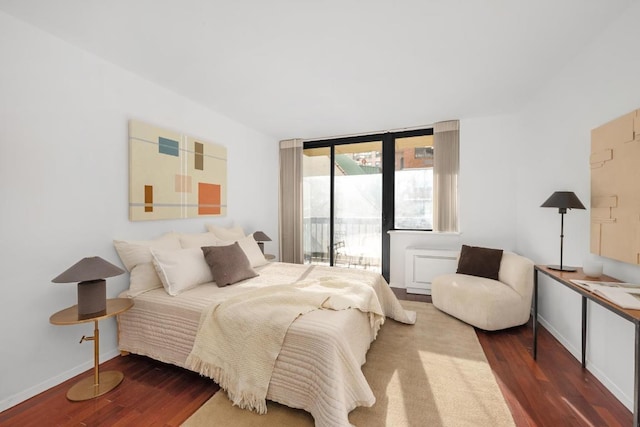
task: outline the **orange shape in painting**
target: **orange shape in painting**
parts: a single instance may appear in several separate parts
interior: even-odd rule
[[[144,211],[147,212],[153,212],[153,186],[149,185],[145,185],[144,188],[144,198],[145,204]]]
[[[219,215],[221,212],[221,187],[220,185],[205,183],[198,183],[198,215]]]

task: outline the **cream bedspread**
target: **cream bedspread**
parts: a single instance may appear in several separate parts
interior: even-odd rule
[[[304,409],[312,414],[317,426],[349,426],[348,413],[357,406],[372,406],[375,399],[361,369],[370,343],[375,337],[367,315],[357,310],[350,309],[341,311],[315,310],[301,316],[292,323],[284,339],[281,351],[275,363],[266,398],[296,408]],[[193,346],[201,315],[208,306],[254,289],[294,282],[330,277],[363,282],[374,289],[383,312],[387,316],[405,323],[415,323],[415,313],[407,312],[402,308],[387,284],[379,274],[359,270],[277,263],[271,263],[259,269],[260,276],[232,286],[219,288],[213,284],[201,285],[175,297],[168,296],[161,288],[136,296],[134,308],[119,316],[119,349],[143,355],[186,368],[186,360]]]
[[[291,323],[299,316],[318,309],[342,310],[354,308],[368,314],[373,335],[376,335],[385,318],[373,288],[359,281],[348,281],[331,277],[322,279],[301,281],[291,284],[256,289],[213,305],[204,312],[192,351],[187,360],[187,367],[213,379],[225,390],[233,403],[239,407],[263,414],[267,412],[266,395],[274,366]],[[247,357],[237,355],[252,355]]]

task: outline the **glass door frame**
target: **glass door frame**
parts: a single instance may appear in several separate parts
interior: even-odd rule
[[[394,230],[395,198],[395,139],[426,135],[433,135],[432,127],[412,130],[388,132],[320,140],[311,140],[303,142],[303,149],[320,148],[330,148],[330,205],[329,232],[329,263],[333,266],[335,261],[334,240],[335,203],[334,199],[335,183],[335,146],[349,144],[382,141],[382,210],[381,215],[382,219],[381,230],[381,273],[388,283],[390,279],[390,238],[389,231]]]

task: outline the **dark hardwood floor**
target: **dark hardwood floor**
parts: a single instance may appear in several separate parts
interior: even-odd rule
[[[517,426],[632,426],[632,414],[592,375],[581,368],[580,363],[542,327],[539,332],[537,362],[531,358],[532,334],[531,323],[523,326],[493,333],[476,330],[478,337]],[[0,426],[178,426],[219,389],[215,383],[192,372],[136,355],[117,357],[102,364],[101,370],[121,370],[125,376],[122,384],[114,390],[96,399],[84,402],[71,402],[66,399],[66,390],[79,379],[92,375],[90,371],[46,391],[0,414]],[[406,294],[403,290],[393,289],[400,299],[429,302],[431,297]]]

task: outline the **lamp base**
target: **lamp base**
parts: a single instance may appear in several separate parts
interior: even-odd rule
[[[78,306],[78,313],[80,317],[90,317],[99,313],[105,312],[106,308],[106,282],[103,278],[98,280],[79,282],[77,286]]]
[[[569,266],[550,265],[547,265],[548,268],[554,270],[559,271],[572,272],[576,272],[578,268]]]
[[[93,376],[85,378],[77,383],[68,390],[67,399],[71,401],[82,401],[92,399],[102,395],[110,391],[119,385],[122,381],[124,377],[124,373],[117,371],[99,372],[99,383],[95,385],[95,380]]]

